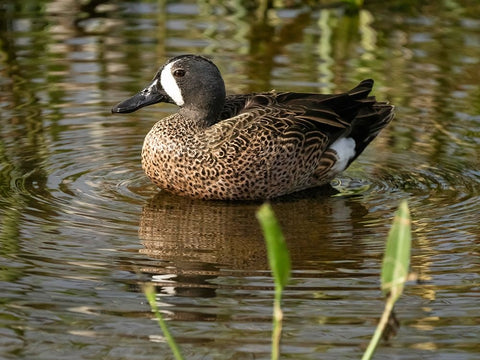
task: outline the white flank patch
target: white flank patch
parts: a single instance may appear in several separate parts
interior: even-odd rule
[[[349,161],[355,156],[355,146],[356,144],[353,138],[340,138],[333,143],[330,147],[330,149],[335,150],[337,154],[338,160],[332,168],[333,172],[341,172],[345,170],[347,166]]]
[[[163,69],[161,73],[160,81],[163,88],[168,95],[172,98],[176,105],[180,106],[184,105],[183,97],[180,89],[176,81],[171,72],[171,69],[175,62],[173,62],[166,65]]]

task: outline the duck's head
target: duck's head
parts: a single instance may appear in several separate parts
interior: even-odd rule
[[[219,70],[213,62],[201,56],[195,55],[182,55],[170,59],[157,73],[151,83],[140,92],[116,105],[112,109],[112,113],[128,113],[133,112],[145,106],[161,102],[173,103],[181,107],[183,112],[198,117],[200,112],[200,117],[215,117],[222,110],[225,100],[225,86]]]

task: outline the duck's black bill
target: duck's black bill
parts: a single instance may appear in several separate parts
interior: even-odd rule
[[[161,102],[169,102],[169,98],[162,93],[142,90],[142,91],[131,97],[119,103],[112,108],[112,113],[130,113],[135,111],[143,107],[147,106]]]

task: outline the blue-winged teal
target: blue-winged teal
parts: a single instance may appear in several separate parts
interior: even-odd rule
[[[347,168],[350,164],[391,120],[394,114],[392,106],[384,102],[377,102],[374,97],[368,95],[373,85],[373,80],[365,80],[352,90],[341,94],[324,94],[281,92],[269,92],[226,96],[224,83],[218,68],[208,59],[195,55],[183,55],[171,59],[160,69],[148,87],[112,108],[113,113],[129,113],[145,106],[160,102],[174,103],[180,107],[178,112],[157,122],[145,138],[142,153],[142,166],[147,175],[158,187],[177,194],[204,199],[267,199],[326,184],[335,176]]]

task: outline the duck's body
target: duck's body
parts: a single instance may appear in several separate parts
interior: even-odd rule
[[[346,168],[393,117],[393,106],[380,102],[368,96],[373,84],[373,80],[364,80],[354,89],[344,94],[330,95],[277,92],[225,96],[223,81],[215,65],[205,58],[192,55],[185,55],[170,60],[159,72],[150,86],[136,95],[112,108],[113,112],[130,112],[149,104],[161,101],[174,102],[181,107],[179,112],[157,122],[146,137],[142,152],[142,164],[146,174],[159,187],[177,194],[198,198],[231,200],[248,199],[267,199],[325,184]]]

